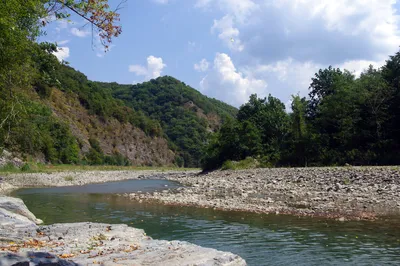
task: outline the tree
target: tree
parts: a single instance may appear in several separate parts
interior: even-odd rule
[[[76,163],[78,159],[78,147],[75,139],[70,133],[70,129],[61,121],[53,117],[50,110],[46,110],[42,103],[37,102],[36,95],[32,89],[33,87],[41,97],[48,97],[51,91],[51,87],[60,85],[57,78],[60,64],[52,53],[57,50],[56,44],[44,43],[36,43],[37,38],[42,34],[48,18],[64,19],[74,13],[87,20],[92,25],[99,35],[106,50],[113,37],[117,37],[121,32],[121,28],[118,24],[119,15],[110,9],[106,0],[8,0],[0,2],[0,148],[4,147],[14,149],[20,152],[31,154],[42,151],[48,161],[70,163]]]
[[[120,8],[122,4],[126,2],[126,0],[120,2],[116,9],[112,10],[109,5],[107,0],[44,0],[44,5],[46,9],[47,17],[53,16],[58,19],[64,19],[70,17],[72,13],[81,17],[87,21],[92,27],[92,31],[95,29],[106,51],[108,50],[113,37],[118,37],[122,31],[121,25],[118,25],[119,20],[119,15],[117,12]],[[45,25],[49,22],[44,18],[41,23]]]
[[[298,95],[294,96],[292,94],[292,101],[291,105],[292,113],[290,114],[291,132],[291,139],[293,147],[293,151],[292,160],[296,161],[295,163],[303,166],[307,166],[307,155],[306,150],[308,137],[308,131],[306,121],[307,102],[306,98],[302,98]]]
[[[309,102],[308,111],[310,117],[315,117],[317,108],[324,98],[335,93],[335,88],[334,84],[336,83],[338,78],[344,78],[349,81],[354,80],[354,76],[348,71],[344,71],[344,72],[337,68],[336,69],[329,66],[328,68],[323,70],[321,69],[315,75],[312,79],[312,81],[309,88],[310,90],[309,96],[310,98]]]

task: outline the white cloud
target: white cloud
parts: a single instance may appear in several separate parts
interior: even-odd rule
[[[352,72],[357,76],[371,64],[377,67],[382,66],[387,58],[397,52],[400,41],[400,20],[395,6],[396,0],[337,0],[333,1],[311,0],[197,0],[195,6],[207,10],[219,9],[223,15],[213,21],[212,31],[232,52],[232,59],[235,63],[236,67],[234,72],[245,79],[262,81],[268,85],[268,91],[285,102],[289,101],[290,95],[299,93],[303,96],[307,94],[311,79],[318,70],[330,66],[344,68]],[[214,67],[210,74],[202,80],[202,87],[212,82],[215,90],[220,87],[214,85],[220,83],[215,78],[218,72]],[[225,96],[221,94],[219,99],[234,98],[234,96]],[[247,102],[247,97],[243,97],[241,103]],[[236,106],[240,100],[236,100]]]
[[[80,29],[73,27],[75,28],[71,28],[71,30],[70,30],[73,35],[79,37],[85,37],[91,34],[91,32],[90,31],[82,30],[84,29]]]
[[[326,68],[327,66],[313,62],[314,61],[301,62],[289,57],[289,58],[269,64],[260,64],[245,68],[241,71],[246,75],[252,75],[257,78],[267,81],[269,86],[269,90],[273,96],[277,96],[287,103],[290,102],[290,95],[300,94],[302,96],[308,95],[311,79],[318,71],[320,69]],[[345,61],[344,63],[333,65],[334,68],[347,69],[355,75],[358,76],[371,65],[377,68],[381,67],[385,61],[379,62],[364,60],[353,60],[351,61]]]
[[[247,75],[237,70],[229,56],[223,53],[217,53],[214,60],[213,68],[208,75],[204,77],[200,83],[200,87],[202,92],[212,97],[220,99],[233,105],[238,106],[246,102],[251,94],[256,93],[261,97],[266,95],[267,82],[263,80],[254,78],[251,74]]]
[[[203,72],[207,71],[209,67],[209,63],[206,59],[202,59],[199,63],[194,64],[194,68],[196,71]]]
[[[245,48],[244,47],[241,43],[239,36],[240,33],[238,29],[233,27],[234,21],[233,23],[233,18],[231,15],[227,15],[222,18],[223,19],[218,20],[214,20],[214,23],[211,29],[212,32],[219,31],[219,36],[218,34],[219,39],[223,40],[226,45],[231,49],[235,51],[241,51]]]
[[[59,45],[64,45],[70,42],[70,40],[64,40],[56,42],[58,46]]]
[[[129,72],[132,72],[139,76],[144,76],[146,80],[152,79],[161,76],[161,74],[163,70],[167,65],[163,63],[163,59],[160,57],[155,57],[151,55],[147,59],[147,66],[137,65],[130,65],[129,68]]]
[[[305,96],[308,92],[308,88],[311,82],[311,79],[318,70],[324,66],[322,66],[311,61],[305,62],[300,62],[289,57],[287,59],[264,65],[262,64],[253,66],[244,70],[245,73],[250,72],[255,76],[263,79],[267,81],[270,87],[271,94],[282,98],[282,92],[287,93],[286,99],[288,99],[291,95],[300,93],[300,95]]]
[[[70,23],[65,19],[56,19],[55,17],[48,20],[50,21],[54,21],[55,19],[57,26],[55,28],[56,32],[59,32],[64,29],[67,29]]]
[[[68,58],[70,54],[70,52],[69,47],[57,47],[57,51],[52,53],[57,57],[57,58],[60,62]]]
[[[362,72],[367,69],[371,65],[375,66],[374,67],[374,68],[378,68],[384,65],[385,61],[384,60],[380,61],[360,60],[350,60],[352,61],[347,61],[340,65],[338,67],[342,69],[346,69],[353,73],[356,77],[359,77]]]

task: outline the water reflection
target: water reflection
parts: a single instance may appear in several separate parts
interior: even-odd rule
[[[146,230],[147,234],[155,238],[173,240],[177,239],[238,254],[245,258],[249,265],[396,265],[400,263],[400,225],[398,218],[389,218],[383,221],[375,222],[339,222],[328,220],[289,216],[264,215],[236,212],[227,212],[187,207],[165,206],[157,204],[140,203],[110,194],[72,194],[36,193],[30,194],[25,191],[20,192],[16,195],[23,199],[32,212],[47,223],[93,221],[91,222],[123,223]]]

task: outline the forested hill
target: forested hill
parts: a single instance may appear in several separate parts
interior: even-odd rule
[[[178,154],[177,161],[178,165],[193,166],[198,166],[203,153],[203,149],[204,145],[207,141],[209,134],[218,130],[222,122],[228,118],[232,118],[237,114],[237,109],[227,104],[203,95],[201,93],[182,82],[170,76],[164,76],[141,84],[131,85],[120,85],[116,83],[95,83],[100,87],[111,92],[115,98],[123,101],[126,105],[160,123],[166,138],[169,140],[170,148]]]
[[[89,81],[86,76],[70,67],[66,62],[59,62],[54,54],[61,51],[54,43],[37,43],[38,38],[44,34],[43,28],[50,22],[46,18],[66,19],[73,13],[87,19],[98,32],[105,51],[109,49],[112,39],[120,34],[119,15],[106,4],[99,5],[92,1],[47,1],[33,0],[25,1],[12,0],[0,2],[0,160],[4,150],[11,151],[13,155],[29,161],[39,161],[47,163],[86,164],[114,164],[199,166],[200,158],[209,134],[217,130],[225,118],[234,116],[237,110],[229,105],[206,97],[172,77],[164,77],[134,86]]]
[[[32,44],[32,55],[35,77],[22,86],[15,86],[11,89],[1,89],[0,128],[0,148],[11,151],[23,158],[55,163],[159,165],[199,166],[201,154],[210,132],[215,132],[226,117],[232,117],[237,113],[237,109],[214,99],[210,99],[172,77],[164,77],[137,85],[120,85],[116,83],[104,83],[91,81],[83,74],[67,65],[59,63],[55,57],[48,50],[53,47],[49,44]]]

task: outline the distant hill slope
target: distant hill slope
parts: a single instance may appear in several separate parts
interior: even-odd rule
[[[237,109],[217,100],[209,98],[174,78],[168,76],[158,78],[138,85],[122,85],[115,83],[92,82],[85,75],[66,65],[60,64],[50,55],[43,54],[45,58],[51,59],[52,74],[51,79],[55,82],[48,82],[48,76],[42,74],[32,85],[19,88],[11,95],[5,90],[0,92],[0,118],[2,118],[0,128],[0,155],[3,148],[27,158],[31,158],[44,162],[75,164],[158,165],[174,165],[192,167],[198,167],[209,133],[217,131],[225,118],[235,116]],[[17,116],[10,118],[14,112]]]
[[[141,112],[136,112],[132,108],[128,107],[121,101],[114,98],[110,90],[97,85],[96,82],[89,81],[85,75],[67,66],[62,66],[58,72],[58,79],[61,84],[61,90],[53,89],[50,99],[50,105],[55,115],[59,117],[69,124],[73,135],[77,138],[82,153],[90,156],[94,146],[98,145],[105,155],[119,154],[126,158],[134,165],[172,165],[175,160],[175,154],[169,149],[167,141],[163,137],[163,132],[158,122],[149,118]]]
[[[177,159],[179,163],[187,167],[194,166],[199,166],[203,145],[207,142],[208,133],[216,131],[226,117],[235,117],[237,109],[227,104],[203,95],[198,91],[170,76],[164,76],[141,84],[131,85],[120,85],[116,83],[105,83],[97,82],[96,84],[105,90],[110,91],[115,98],[123,101],[127,106],[131,107],[138,112],[142,112],[147,116],[159,122],[172,149],[181,155]]]
[[[72,164],[94,164],[164,166],[169,166],[175,163],[176,155],[168,146],[168,142],[164,137],[160,124],[156,121],[151,119],[141,112],[137,112],[125,105],[123,101],[115,99],[110,91],[88,80],[86,76],[70,67],[54,62],[52,66],[56,67],[55,76],[58,86],[53,86],[43,82],[15,90],[13,97],[7,100],[0,99],[0,112],[5,118],[3,124],[7,126],[0,127],[0,156],[2,150],[6,149],[26,159],[32,158],[44,162]],[[15,118],[11,119],[4,115],[15,113]],[[1,96],[7,97],[7,91],[1,91]]]

